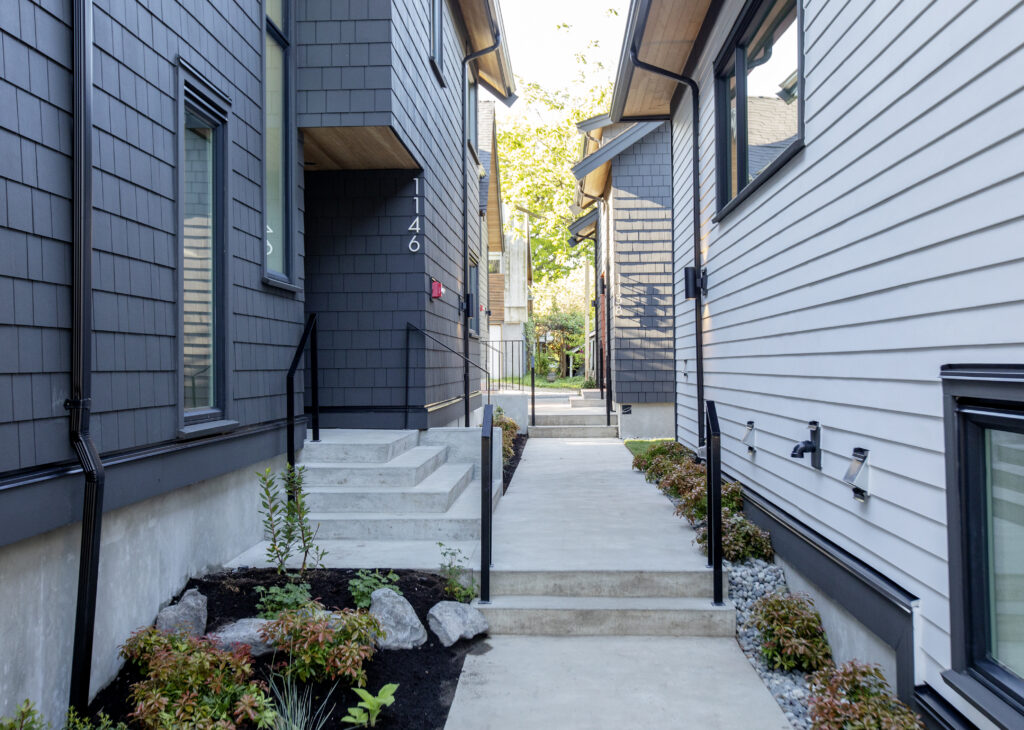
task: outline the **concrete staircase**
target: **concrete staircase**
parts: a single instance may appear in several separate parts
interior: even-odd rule
[[[496,571],[491,574],[491,604],[475,604],[486,616],[492,634],[575,636],[599,635],[612,636],[706,636],[731,637],[735,631],[735,611],[731,604],[719,607],[711,605],[711,573],[703,569],[685,571]]]
[[[581,396],[568,398],[570,409],[561,408],[557,411],[538,412],[535,426],[531,426],[529,432],[531,438],[614,438],[618,436],[618,415],[613,412],[610,416],[610,426],[605,413],[605,402],[600,399],[600,390],[583,390]]]
[[[311,523],[319,526],[318,540],[391,541],[459,541],[480,539],[480,527],[479,434],[476,429],[437,429],[454,432],[451,437],[466,441],[468,446],[446,444],[431,431],[428,437],[416,431],[354,430],[323,430],[320,443],[306,442],[299,461],[306,470],[306,483]],[[501,495],[501,480],[492,491],[495,506]],[[472,459],[474,443],[476,447],[476,460]],[[500,452],[497,470],[500,475]]]

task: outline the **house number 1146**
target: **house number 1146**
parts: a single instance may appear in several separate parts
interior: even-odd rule
[[[419,177],[415,177],[414,182],[415,187],[413,200],[414,202],[414,217],[407,230],[413,234],[409,241],[408,245],[409,251],[415,253],[421,250],[421,243],[419,239],[422,232],[421,219],[421,194],[420,187],[421,181]]]

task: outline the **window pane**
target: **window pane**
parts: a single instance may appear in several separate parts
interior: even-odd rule
[[[728,187],[728,200],[734,198],[739,190],[737,162],[738,157],[737,142],[737,118],[736,95],[736,83],[735,70],[726,78],[728,106],[728,134],[726,144]]]
[[[986,430],[987,491],[988,512],[987,521],[989,573],[990,641],[989,651],[993,659],[1020,677],[1024,677],[1024,562],[1021,558],[1024,554],[1024,434],[994,430]]]
[[[795,0],[779,0],[769,6],[766,14],[748,40],[746,53],[747,155],[748,180],[742,181],[741,187],[758,175],[794,141],[798,133],[798,44]]]
[[[285,31],[284,4],[284,0],[266,0],[266,13],[268,18],[283,32]]]
[[[215,192],[215,129],[189,112],[186,116],[184,174],[184,272],[183,308],[184,312],[184,409],[214,408],[215,357],[215,265],[214,248],[217,227]]]
[[[268,34],[266,42],[266,120],[265,124],[266,146],[265,156],[266,176],[266,262],[269,270],[286,275],[287,215],[286,165],[288,159],[285,130],[285,50]]]

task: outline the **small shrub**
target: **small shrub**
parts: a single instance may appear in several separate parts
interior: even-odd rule
[[[797,669],[807,672],[819,670],[832,664],[831,651],[818,612],[814,609],[812,600],[808,596],[776,593],[759,598],[752,608],[752,624],[760,632],[762,641],[761,652],[769,666],[786,671]]]
[[[593,377],[588,377],[584,379],[584,380],[581,386],[582,389],[593,389],[597,388],[596,382]]]
[[[293,583],[289,582],[282,586],[273,586],[269,587],[257,586],[254,590],[261,597],[257,604],[260,618],[274,619],[281,611],[299,609],[311,603],[312,600],[309,583]]]
[[[186,727],[200,729],[215,728],[235,728],[238,724],[248,722],[259,728],[270,728],[276,714],[263,684],[252,679],[251,659],[247,647],[239,647],[232,651],[218,649],[206,640],[178,634],[166,634],[149,627],[131,636],[121,649],[122,656],[136,665],[147,678],[132,686],[131,696],[136,708],[130,716],[144,727],[159,730]]]
[[[749,558],[757,558],[771,562],[773,555],[769,534],[755,525],[740,514],[723,509],[722,521],[723,531],[722,539],[724,559],[734,562],[741,562]],[[697,527],[696,541],[703,554],[708,555],[707,538],[707,524]]]
[[[651,460],[645,472],[645,477],[648,482],[656,483],[660,481],[671,472],[679,467],[683,460],[670,456],[658,456]]]
[[[399,685],[392,682],[383,686],[377,695],[372,695],[364,689],[352,688],[361,699],[357,706],[348,708],[348,714],[342,718],[343,722],[349,723],[357,727],[375,727],[377,719],[383,708],[391,706],[395,700],[394,695]]]
[[[471,572],[466,565],[467,559],[458,548],[449,548],[442,543],[438,542],[442,557],[442,562],[440,566],[440,574],[445,581],[444,594],[457,602],[470,603],[476,595],[477,589],[476,583],[472,578]]]
[[[364,569],[357,572],[357,577],[349,580],[348,585],[350,593],[357,608],[369,609],[372,603],[372,593],[381,588],[389,588],[399,595],[403,594],[398,586],[399,576],[393,571],[389,571],[386,575],[376,570],[372,571]]]
[[[275,674],[271,677],[270,688],[274,701],[277,714],[273,724],[273,730],[323,730],[335,706],[328,704],[335,688],[330,689],[315,711],[313,707],[312,688],[308,686],[301,690],[294,678]]]
[[[685,462],[677,465],[664,475],[658,483],[659,489],[667,495],[674,498],[681,498],[682,496],[701,489],[706,489],[706,473],[703,465]]]
[[[45,722],[42,716],[31,701],[27,699],[18,707],[16,714],[12,717],[6,718],[0,718],[0,730],[48,730],[51,726]]]
[[[348,609],[333,614],[329,613],[319,604],[314,602],[307,608],[281,612],[275,620],[260,628],[261,637],[288,655],[290,661],[278,667],[284,676],[306,681],[310,679],[345,679],[359,686],[365,686],[366,674],[362,664],[373,656],[375,649],[375,637],[382,631],[375,617],[365,612]]]
[[[692,459],[692,453],[687,448],[675,441],[663,441],[652,446],[643,453],[634,456],[633,464],[633,468],[641,471],[646,472],[652,462],[656,459],[663,457],[668,457],[676,463],[682,462],[685,459]]]
[[[128,726],[122,722],[115,723],[105,714],[100,711],[95,720],[81,717],[72,707],[68,713],[65,730],[129,730]]]
[[[690,480],[691,489],[678,493],[679,503],[676,508],[676,514],[686,519],[693,525],[707,520],[707,494],[706,477],[702,472],[700,480]],[[741,485],[737,482],[722,483],[722,491],[721,500],[723,511],[723,521],[726,512],[737,514],[742,511],[743,503]]]
[[[815,730],[921,730],[925,727],[920,718],[904,704],[892,696],[880,667],[851,661],[837,667],[829,665],[812,675],[810,682],[812,694],[809,703],[812,726]]]
[[[504,414],[503,409],[499,407],[495,410],[492,425],[502,428],[502,444],[503,464],[507,465],[510,461],[514,454],[514,441],[519,429],[519,425],[513,420]]]
[[[268,562],[272,563],[280,575],[285,572],[287,562],[296,553],[302,555],[300,575],[304,574],[308,566],[315,568],[320,567],[327,552],[315,543],[317,529],[312,528],[303,484],[305,468],[288,465],[279,477],[274,475],[269,467],[258,475],[260,482],[261,514],[267,543],[266,554]],[[278,486],[278,477],[283,482],[283,489]]]

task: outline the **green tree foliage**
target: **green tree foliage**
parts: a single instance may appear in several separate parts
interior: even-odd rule
[[[547,346],[547,353],[558,358],[560,376],[566,376],[566,352],[579,347],[583,344],[584,328],[583,312],[579,311],[555,311],[545,315],[534,318],[536,335],[540,341],[545,341],[550,336]],[[576,362],[577,369],[582,358],[581,353]]]

